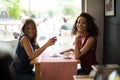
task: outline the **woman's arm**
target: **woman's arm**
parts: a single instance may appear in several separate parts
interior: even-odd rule
[[[94,37],[90,37],[87,41],[85,45],[80,49],[79,50],[78,43],[75,44],[75,58],[77,59],[84,55],[86,53],[91,49],[92,49],[95,44],[96,40]]]
[[[46,48],[52,45],[54,45],[54,44],[56,40],[55,41],[54,37],[49,39],[43,46],[34,51],[31,44],[29,40],[26,36],[23,36],[23,37],[20,41],[21,46],[24,48],[27,54],[30,59],[34,59],[40,55]]]
[[[80,42],[78,43],[78,38],[76,38],[75,43],[74,41],[75,45],[74,52],[76,60],[77,59],[81,58],[80,57],[80,49],[78,45],[79,44],[82,44],[82,42]]]
[[[70,49],[65,50],[61,52],[60,53],[60,54],[64,54],[66,52],[74,52],[74,49],[70,48]]]

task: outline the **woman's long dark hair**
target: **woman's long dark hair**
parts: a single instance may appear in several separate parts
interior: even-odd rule
[[[76,25],[79,17],[83,17],[86,18],[88,27],[87,28],[87,32],[92,36],[97,37],[99,33],[99,30],[97,26],[94,21],[94,19],[90,14],[86,13],[81,13],[77,18],[73,26],[72,30],[72,34],[75,35],[76,35],[77,31],[78,31]]]
[[[35,43],[36,43],[37,35],[37,29],[35,21],[32,19],[26,19],[24,24],[21,30],[22,30],[22,33],[27,36],[29,35],[26,34],[26,30],[28,26],[28,25],[33,24],[35,27],[35,31],[36,29],[35,34],[35,35],[30,41],[30,42]]]

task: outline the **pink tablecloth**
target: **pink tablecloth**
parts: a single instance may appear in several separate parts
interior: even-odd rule
[[[72,58],[70,59],[64,59],[64,57],[63,56],[57,57],[50,57],[48,54],[47,56],[44,52],[44,54],[42,54],[41,61],[40,62],[41,80],[73,80],[73,75],[76,75],[77,73],[77,61],[72,54]]]

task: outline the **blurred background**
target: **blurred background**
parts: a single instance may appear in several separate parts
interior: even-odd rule
[[[72,26],[76,17],[80,14],[82,10],[81,5],[81,0],[0,0],[0,40],[3,41],[7,41],[19,38],[17,37],[21,32],[21,28],[24,23],[25,19],[30,18],[34,19],[36,23],[38,30],[38,39],[37,39],[40,43],[41,45],[45,41],[50,37],[55,35],[56,37],[57,35],[58,41],[60,43],[56,43],[56,44],[65,46],[61,48],[65,48],[63,49],[70,47],[70,45],[73,46],[72,44],[73,42],[73,38],[71,38],[70,31],[71,33]]]

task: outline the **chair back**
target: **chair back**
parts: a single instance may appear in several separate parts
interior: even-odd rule
[[[15,39],[13,40],[7,40],[9,41],[0,40],[0,43],[5,44],[6,44],[10,45],[12,49],[12,54],[13,52],[12,56],[15,56],[15,51],[17,46],[18,40],[19,39]],[[2,46],[1,44],[0,46]],[[6,47],[7,47],[7,46],[6,45]]]

